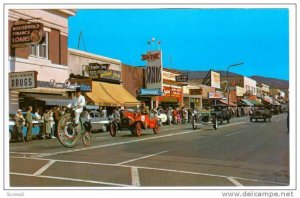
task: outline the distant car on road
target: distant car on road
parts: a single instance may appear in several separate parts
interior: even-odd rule
[[[262,119],[265,123],[267,120],[267,118],[270,123],[272,115],[270,111],[270,110],[267,109],[263,107],[261,107],[259,108],[254,110],[250,116],[250,122],[254,121],[252,120],[258,121],[256,120]]]

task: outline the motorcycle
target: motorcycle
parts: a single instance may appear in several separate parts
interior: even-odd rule
[[[79,119],[79,124],[76,126],[74,118],[75,118],[75,116],[74,109],[68,109],[65,113],[60,119],[58,125],[58,139],[61,144],[66,147],[69,148],[75,147],[78,143],[80,138],[85,146],[90,146],[91,142],[91,126],[90,119],[83,118],[81,115]]]

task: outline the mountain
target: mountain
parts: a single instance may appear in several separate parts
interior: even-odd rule
[[[264,77],[260,76],[255,76],[256,75],[248,77],[251,78],[257,81],[258,82],[264,83],[264,84],[268,85],[273,88],[284,89],[288,89],[289,87],[289,81],[285,80],[284,80],[273,78]]]
[[[260,82],[270,86],[272,88],[284,89],[288,89],[289,87],[289,81],[280,79],[264,77],[260,76],[253,75],[253,76],[248,77],[255,80],[258,82]],[[186,71],[188,70],[182,72],[185,73],[189,75],[189,79],[191,80],[204,79],[209,71]],[[225,77],[227,76],[227,72],[225,71],[219,70],[215,70],[215,71],[220,73],[221,77]],[[241,74],[233,73],[234,72],[229,72],[228,75],[229,77],[236,76],[242,76]]]

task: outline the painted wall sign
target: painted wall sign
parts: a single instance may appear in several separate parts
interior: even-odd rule
[[[37,86],[37,74],[39,74],[35,71],[28,71],[24,72],[13,72],[9,74],[9,89],[23,89],[36,88]]]

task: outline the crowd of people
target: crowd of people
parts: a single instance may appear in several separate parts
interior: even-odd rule
[[[32,140],[32,134],[33,122],[36,121],[35,125],[39,125],[40,131],[38,137],[42,139],[49,139],[56,138],[57,136],[57,131],[58,123],[61,117],[65,112],[66,111],[66,107],[62,107],[56,106],[43,110],[41,109],[43,108],[38,108],[33,111],[33,110],[32,106],[28,106],[26,110],[25,111],[20,109],[17,110],[17,113],[14,118],[15,122],[15,126],[14,129],[16,133],[17,137],[17,141],[24,142],[28,142]],[[24,138],[23,136],[23,128],[26,127],[26,134]]]

